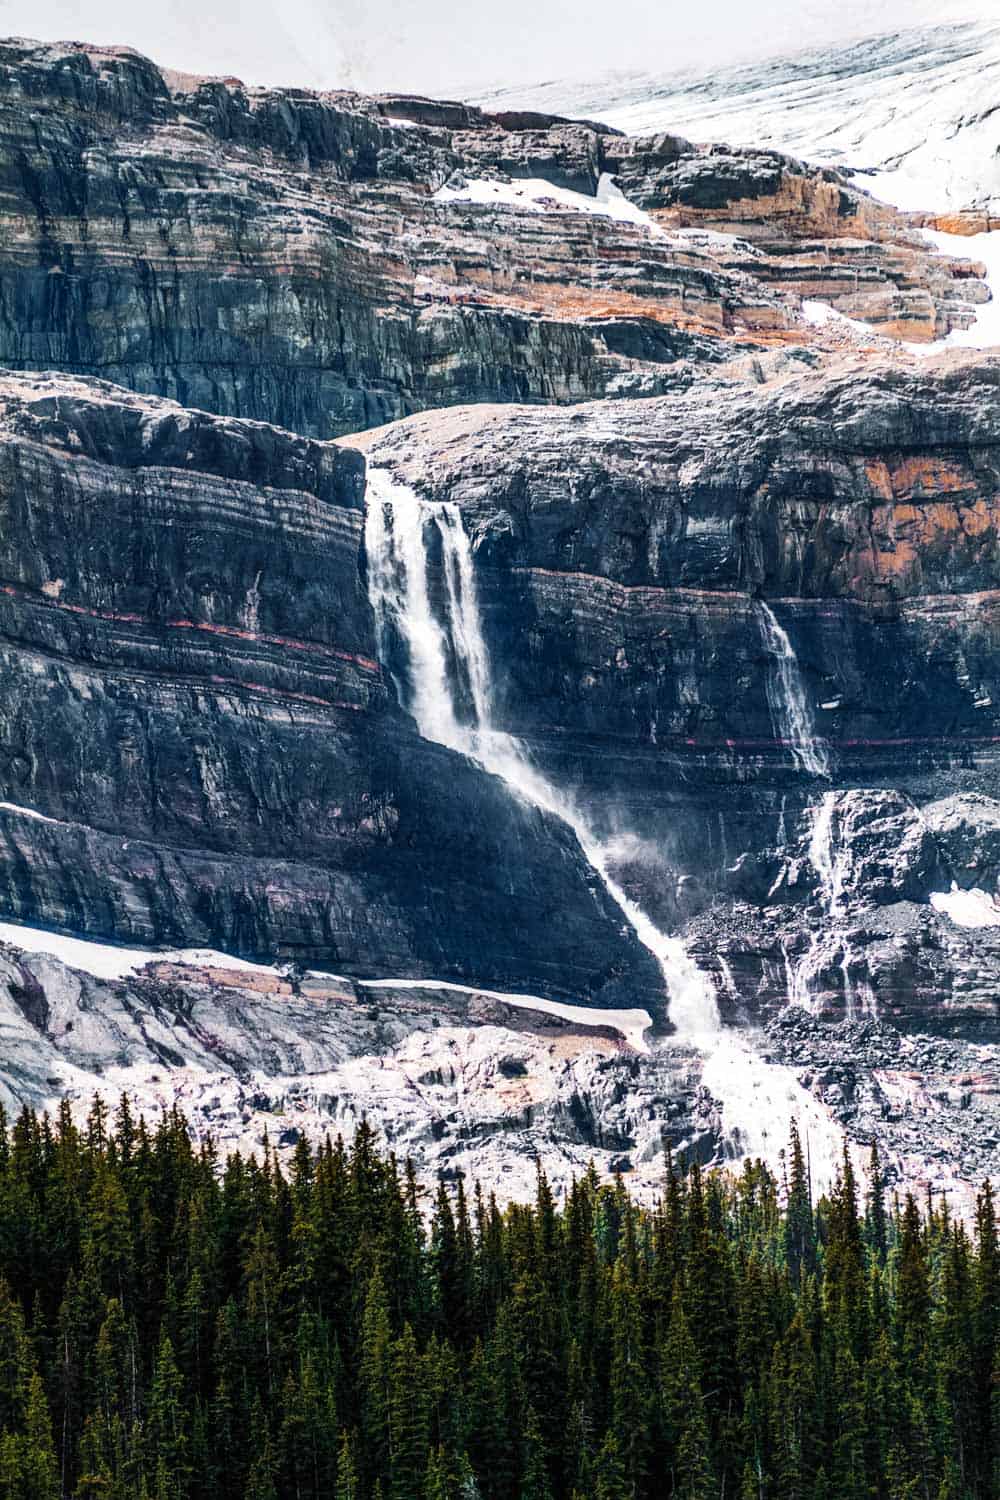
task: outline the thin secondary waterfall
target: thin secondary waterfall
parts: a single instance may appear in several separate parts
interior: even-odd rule
[[[830,917],[835,919],[840,915],[846,871],[844,851],[834,846],[834,819],[838,806],[838,792],[830,791],[825,793],[817,806],[813,809],[809,843],[809,858],[818,877],[826,906]]]
[[[787,988],[790,1003],[815,1012],[814,986],[824,972],[836,965],[840,968],[843,988],[845,1013],[849,1020],[855,1019],[859,1013],[877,1018],[877,999],[867,974],[856,979],[852,972],[854,954],[850,937],[844,926],[846,915],[845,888],[849,873],[850,852],[837,837],[836,820],[840,811],[841,793],[831,790],[812,808],[808,855],[817,876],[828,921],[822,931],[813,934],[808,951],[793,965],[786,959]]]
[[[409,658],[405,680],[397,683],[403,703],[412,711],[421,735],[470,756],[533,805],[566,821],[573,829],[586,858],[644,946],[657,958],[669,992],[671,1020],[682,1035],[693,1038],[718,1032],[721,1022],[712,982],[693,963],[680,940],[662,933],[610,875],[607,852],[577,807],[532,765],[519,739],[494,727],[490,666],[483,635],[470,542],[458,506],[423,502],[409,487],[393,480],[384,470],[369,468],[367,482],[366,546],[370,596],[375,615],[380,659],[388,659],[391,630],[396,630]],[[428,537],[440,547],[444,597],[435,611],[428,575]]]
[[[775,733],[783,741],[789,744],[798,766],[812,775],[829,776],[829,755],[824,741],[817,736],[812,711],[809,704],[797,658],[788,635],[767,603],[758,599],[757,604],[764,643],[771,657],[772,667],[767,679],[767,696]]]

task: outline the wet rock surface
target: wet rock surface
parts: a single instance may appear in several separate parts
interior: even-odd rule
[[[830,1028],[796,1008],[779,1017],[768,1030],[769,1055],[796,1068],[804,1084],[818,1095],[854,1139],[875,1141],[893,1162],[893,1173],[898,1183],[921,1179],[968,1212],[968,1185],[996,1175],[1000,1150],[1000,1073],[995,1046],[976,1045],[954,1036],[901,1035],[892,1025],[870,1020]]]

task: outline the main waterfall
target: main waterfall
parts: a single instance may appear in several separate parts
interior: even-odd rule
[[[758,600],[762,635],[773,664],[772,671],[768,674],[767,693],[773,726],[778,737],[789,744],[796,761],[808,773],[818,776],[829,776],[829,757],[826,745],[816,734],[813,714],[808,701],[797,658],[789,637],[770,607],[764,600]]]
[[[380,659],[389,661],[391,631],[397,632],[408,656],[405,678],[396,678],[401,700],[413,714],[421,735],[473,758],[487,771],[500,777],[518,796],[571,825],[586,858],[638,937],[659,963],[669,995],[669,1016],[680,1034],[693,1039],[717,1033],[721,1024],[713,985],[691,960],[680,940],[662,933],[610,874],[608,853],[578,807],[533,766],[519,739],[494,727],[490,665],[482,628],[471,547],[458,506],[424,502],[409,487],[393,480],[386,471],[369,467],[367,479],[366,546],[370,600],[374,610]],[[428,537],[440,547],[443,591],[437,610],[432,599],[428,568]]]

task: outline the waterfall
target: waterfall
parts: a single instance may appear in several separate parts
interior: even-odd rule
[[[795,652],[788,635],[767,603],[759,599],[757,603],[764,643],[773,663],[767,679],[767,696],[774,732],[781,741],[789,744],[797,764],[809,774],[829,777],[829,757],[826,745],[816,734],[813,714],[807,699],[801,672]]]
[[[825,793],[819,804],[813,810],[808,850],[810,861],[819,879],[822,894],[830,917],[835,920],[841,913],[847,856],[844,850],[835,848],[834,833],[834,818],[838,805],[838,792],[830,791]]]
[[[822,931],[813,934],[808,951],[793,965],[786,959],[787,990],[789,1003],[817,1013],[812,987],[823,972],[836,963],[840,970],[843,988],[845,1013],[848,1020],[856,1020],[858,1011],[877,1019],[877,998],[867,974],[856,982],[850,973],[854,954],[850,938],[843,926],[845,915],[845,887],[849,871],[850,853],[836,838],[835,821],[842,794],[831,790],[813,807],[808,849],[809,859],[817,875],[828,922]]]
[[[366,545],[370,597],[374,612],[380,660],[386,662],[393,628],[407,651],[406,679],[396,681],[402,703],[412,712],[421,736],[463,753],[500,778],[523,800],[565,821],[573,829],[585,857],[643,945],[655,956],[670,997],[669,1016],[680,1034],[691,1039],[719,1032],[720,1018],[713,986],[690,958],[679,939],[663,934],[609,873],[609,853],[574,803],[534,767],[519,739],[494,727],[490,662],[483,635],[471,546],[459,509],[454,504],[423,502],[409,487],[393,480],[385,471],[369,467],[367,476]],[[443,596],[436,611],[428,577],[428,537],[440,547]]]

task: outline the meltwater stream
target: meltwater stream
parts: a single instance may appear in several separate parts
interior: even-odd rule
[[[817,1014],[821,1013],[824,989],[830,971],[840,968],[845,1018],[852,1021],[862,1017],[878,1019],[877,998],[862,957],[856,954],[851,939],[847,886],[851,871],[851,852],[841,833],[845,807],[850,804],[851,793],[829,790],[811,807],[808,857],[817,878],[820,900],[826,916],[823,925],[812,934],[808,950],[794,962],[785,954],[788,1003]]]
[[[405,643],[409,659],[408,681],[396,683],[402,699],[413,714],[421,735],[463,753],[506,782],[523,799],[570,824],[584,854],[643,945],[654,955],[663,973],[670,1000],[670,1017],[681,1036],[691,1039],[715,1034],[721,1029],[719,1011],[712,983],[693,963],[679,939],[663,934],[611,876],[607,851],[577,807],[532,765],[519,739],[494,727],[490,669],[481,623],[471,547],[459,509],[453,504],[423,502],[409,487],[392,479],[385,471],[369,467],[367,480],[366,547],[370,596],[375,616],[380,659],[387,660],[389,631],[394,626]],[[440,547],[444,589],[442,619],[434,611],[429,590],[427,536],[433,529]]]

